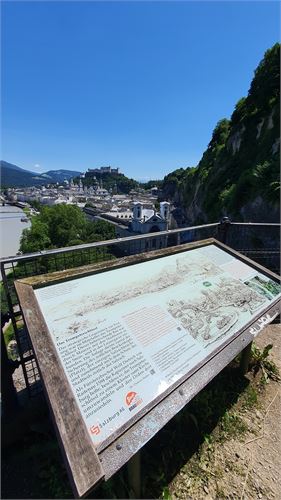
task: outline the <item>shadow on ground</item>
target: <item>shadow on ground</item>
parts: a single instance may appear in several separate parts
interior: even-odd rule
[[[227,367],[146,445],[142,450],[142,497],[147,498],[157,498],[161,497],[163,489],[174,477],[188,460],[199,450],[201,444],[206,440],[218,423],[246,389],[249,383],[248,379],[240,374],[238,364],[234,362]],[[22,422],[21,412],[17,415],[18,423],[14,422],[12,428],[18,431],[5,441],[9,444],[4,447],[2,454],[2,498],[73,498],[53,428],[50,422],[46,403],[41,399],[36,411],[32,407],[29,411],[31,418],[25,417]],[[87,498],[128,498],[131,493],[128,488],[127,468],[123,467],[113,478],[96,489]],[[11,433],[11,422],[2,423],[2,436]]]
[[[241,375],[237,363],[233,363],[227,367],[175,417],[143,448],[141,453],[142,473],[142,498],[161,498],[162,491],[180,470],[187,461],[197,452],[201,445],[208,437],[221,419],[234,404],[249,385],[248,379]],[[105,484],[90,494],[88,498],[127,498],[129,494],[127,476],[127,467],[121,471]]]

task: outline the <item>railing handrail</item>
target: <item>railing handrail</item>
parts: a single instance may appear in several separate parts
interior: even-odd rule
[[[149,239],[161,236],[167,236],[171,234],[176,234],[193,230],[212,227],[221,225],[219,221],[215,223],[195,226],[190,226],[183,228],[179,228],[175,229],[137,235],[126,237],[122,237],[109,240],[106,240],[67,247],[57,248],[43,251],[39,251],[26,254],[19,255],[6,257],[0,259],[0,265],[4,264],[32,259],[33,258],[70,252],[77,250],[82,250],[92,248],[100,248],[106,246],[117,244],[121,242],[127,242],[145,239]]]
[[[0,265],[2,265],[15,262],[24,261],[39,257],[53,255],[57,255],[61,253],[66,253],[78,250],[82,250],[94,248],[101,248],[106,246],[113,245],[123,242],[127,242],[153,238],[161,236],[167,236],[173,234],[177,234],[190,231],[218,226],[223,226],[225,222],[219,222],[213,223],[174,229],[150,233],[133,235],[134,236],[123,237],[106,240],[67,247],[64,247],[18,255],[5,257],[0,259]],[[227,225],[257,226],[281,226],[281,223],[268,223],[236,222],[227,221]]]
[[[110,247],[117,249],[116,256],[144,251],[150,251],[151,242],[155,238],[165,246],[170,244],[175,245],[180,244],[183,240],[192,241],[212,236],[227,243],[228,235],[234,244],[239,242],[235,240],[236,230],[232,236],[231,226],[236,225],[238,232],[244,233],[243,226],[248,227],[250,234],[255,233],[253,226],[263,228],[269,226],[281,227],[278,223],[232,223],[226,216],[218,222],[180,228],[145,234],[133,234],[128,236],[68,247],[56,248],[44,251],[6,257],[0,260],[0,268],[7,302],[17,342],[20,360],[26,385],[30,396],[34,395],[40,391],[40,377],[27,332],[19,327],[21,319],[21,311],[13,283],[17,276],[16,266],[19,261],[24,264],[20,270],[19,276],[29,276],[43,272],[44,268],[40,264],[40,257],[52,260],[52,268],[59,270],[68,264],[83,265],[84,261],[100,260],[104,260],[110,257],[106,251],[91,255],[91,249],[100,249]],[[279,269],[275,261],[280,252],[269,243],[271,249],[266,249],[246,250],[245,245],[252,245],[248,238],[242,238],[244,249],[236,249],[239,251],[263,262],[265,252],[267,257],[273,260],[272,267]],[[77,264],[74,258],[70,263],[65,254],[79,256],[80,251],[81,263]],[[82,258],[84,250],[86,254],[88,249],[87,259]],[[279,246],[274,237],[274,247]],[[125,252],[121,252],[124,243]],[[180,236],[186,234],[186,238]],[[172,236],[171,241],[168,236]],[[147,240],[150,244],[146,245]]]
[[[231,225],[239,225],[256,226],[279,226],[280,228],[281,224],[279,223],[264,223],[246,222],[231,222]]]

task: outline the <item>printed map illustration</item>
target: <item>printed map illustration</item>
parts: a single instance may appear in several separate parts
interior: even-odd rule
[[[101,323],[103,319],[101,315],[97,313],[119,304],[123,304],[141,297],[152,296],[176,287],[188,281],[189,285],[193,285],[201,281],[222,274],[222,270],[208,258],[197,253],[191,254],[184,253],[165,258],[169,261],[164,263],[162,258],[128,268],[111,271],[104,275],[101,282],[100,275],[91,276],[91,286],[87,287],[90,292],[81,294],[78,301],[74,299],[75,291],[65,293],[65,305],[58,313],[57,300],[49,309],[49,314],[53,319],[56,332],[60,329],[59,324],[68,325],[67,330],[68,334],[75,333],[81,329]],[[95,320],[91,314],[91,321],[87,319],[91,313],[95,313]],[[83,278],[85,285],[89,278]],[[73,319],[69,325],[69,318]],[[107,279],[111,275],[113,279]]]
[[[259,275],[255,275],[257,276],[254,276],[250,279],[246,281],[245,282],[246,285],[252,288],[258,292],[260,294],[264,296],[269,300],[271,300],[275,297],[281,292],[281,285],[268,278]]]
[[[68,283],[63,283],[35,291],[44,301],[44,308],[50,320],[50,331],[55,338],[69,336],[96,326],[110,320],[112,316],[120,317],[130,311],[155,303],[161,305],[196,340],[205,347],[237,329],[238,321],[246,323],[257,309],[261,308],[268,300],[273,299],[281,291],[279,285],[267,279],[266,289],[261,287],[261,278],[256,278],[256,271],[248,265],[242,264],[226,252],[212,245],[180,253],[91,276],[76,279]],[[243,280],[231,276],[236,262],[239,264],[235,267],[244,272]],[[57,307],[59,299],[61,307]]]
[[[203,283],[209,288],[202,291],[199,297],[194,300],[170,300],[168,303],[168,310],[174,318],[179,319],[182,325],[192,336],[195,339],[205,346],[209,345],[222,337],[233,329],[238,321],[241,313],[248,313],[252,314],[265,303],[264,297],[260,295],[240,282],[229,278],[223,277],[215,284],[208,282]]]
[[[176,258],[174,263],[166,266],[158,272],[154,273],[148,278],[145,276],[140,279],[133,281],[129,284],[126,282],[119,283],[116,287],[101,293],[94,293],[87,303],[82,307],[80,312],[87,312],[90,306],[92,310],[96,310],[103,308],[138,297],[142,295],[157,293],[185,282],[187,280],[191,285],[203,279],[221,274],[222,270],[212,262],[206,258],[196,256],[181,255]]]

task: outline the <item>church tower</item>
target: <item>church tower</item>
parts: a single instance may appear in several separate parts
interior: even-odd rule
[[[141,220],[142,219],[142,215],[143,205],[139,202],[135,202],[133,205],[133,218],[137,220]]]
[[[170,216],[170,203],[165,201],[164,202],[160,202],[160,214],[163,219],[167,221],[169,220]]]

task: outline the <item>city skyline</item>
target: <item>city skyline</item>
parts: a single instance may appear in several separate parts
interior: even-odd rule
[[[218,120],[230,117],[237,101],[247,94],[255,69],[266,51],[279,39],[278,16],[279,2],[181,2],[173,4],[164,2],[139,3],[63,2],[2,2],[2,127],[2,158],[23,168],[40,173],[60,169],[84,171],[107,164],[119,168],[126,176],[138,179],[160,178],[177,168],[197,165],[211,138],[212,132]]]

